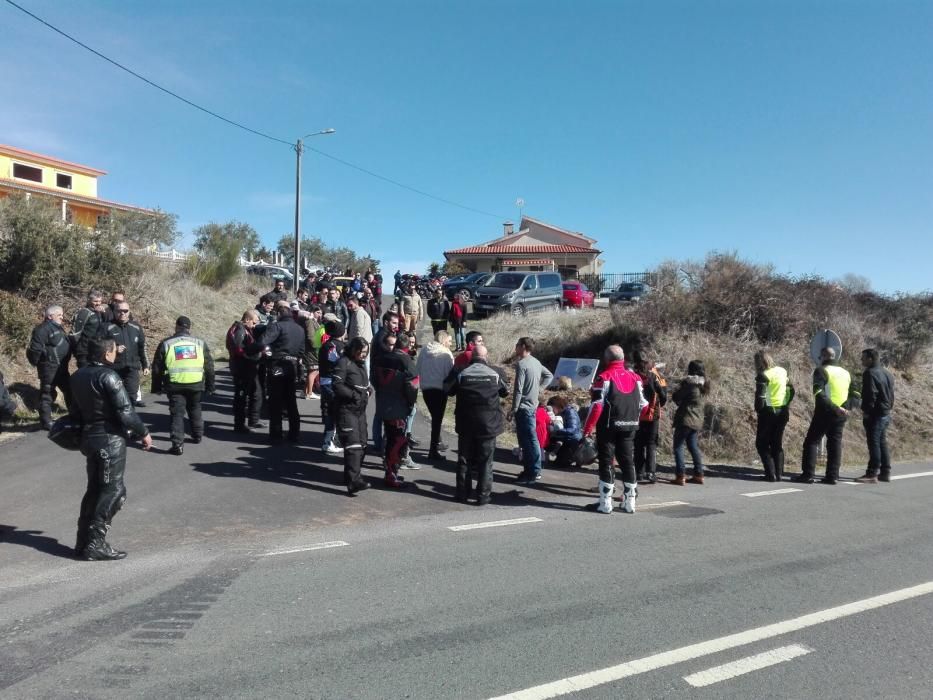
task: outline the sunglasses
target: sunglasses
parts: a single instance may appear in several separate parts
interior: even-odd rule
[[[115,312],[118,313],[122,314],[125,313],[129,313],[129,309],[116,309]]]

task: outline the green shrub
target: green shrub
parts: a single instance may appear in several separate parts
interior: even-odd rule
[[[71,294],[80,295],[91,287],[120,288],[141,271],[144,263],[140,257],[121,253],[121,240],[113,229],[97,231],[61,222],[60,209],[47,199],[12,196],[0,201],[0,268],[6,272],[0,279],[0,287],[23,295],[32,300],[58,300]]]

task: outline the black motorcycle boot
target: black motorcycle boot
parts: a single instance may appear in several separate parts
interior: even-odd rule
[[[89,533],[89,541],[78,557],[87,561],[95,561],[118,560],[126,558],[127,554],[126,552],[115,550],[105,539],[106,533],[109,528],[103,525],[96,524],[91,526]]]

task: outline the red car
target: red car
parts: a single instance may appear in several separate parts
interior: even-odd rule
[[[595,296],[593,292],[589,290],[585,284],[575,280],[571,280],[563,283],[563,303],[564,307],[577,308],[593,307]]]

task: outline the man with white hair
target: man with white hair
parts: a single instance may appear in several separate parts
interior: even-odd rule
[[[38,411],[42,429],[47,430],[52,426],[52,407],[57,395],[56,389],[61,390],[69,411],[72,407],[72,397],[69,382],[68,366],[70,358],[70,343],[62,326],[63,308],[59,305],[51,305],[46,308],[44,321],[34,328],[29,346],[26,353],[28,361],[36,367],[40,386],[40,394]]]
[[[493,479],[493,465],[496,437],[504,431],[504,423],[499,400],[508,395],[508,388],[498,372],[487,364],[488,352],[485,346],[477,345],[473,351],[470,364],[464,369],[452,369],[444,382],[444,388],[448,395],[456,396],[455,427],[458,437],[458,456],[455,500],[465,504],[474,495],[478,506],[490,504]],[[476,474],[475,493],[472,482],[472,473]]]
[[[583,431],[584,436],[590,436],[595,430],[599,470],[599,502],[590,508],[605,514],[611,514],[613,509],[614,473],[613,458],[617,458],[622,474],[624,490],[621,511],[634,514],[637,495],[637,481],[634,463],[634,438],[638,428],[641,409],[648,404],[644,397],[640,376],[625,367],[623,349],[617,345],[610,345],[604,354],[605,370],[594,379],[591,389],[593,400]]]

